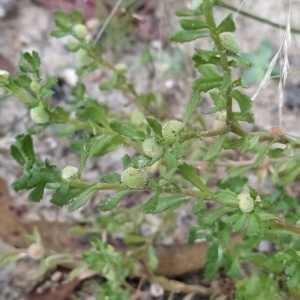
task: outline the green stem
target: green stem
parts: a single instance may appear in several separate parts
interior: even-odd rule
[[[15,96],[21,100],[22,101],[29,104],[37,101],[37,99],[33,97],[27,92],[24,89],[20,89],[20,88],[13,85],[14,84],[9,84],[6,88]]]
[[[286,29],[286,27],[285,25],[281,25],[277,23],[272,22],[268,20],[249,13],[239,9],[233,6],[227,4],[222,1],[218,0],[217,3],[218,6],[222,7],[234,12],[238,12],[240,16],[241,15],[259,22],[265,24],[269,25],[276,28],[284,30]],[[296,34],[300,34],[300,30],[299,29],[291,28],[290,30],[291,32]]]

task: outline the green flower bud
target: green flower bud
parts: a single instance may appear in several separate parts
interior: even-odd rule
[[[227,50],[232,53],[236,54],[240,51],[240,47],[239,42],[235,35],[231,32],[224,32],[220,34],[220,38],[222,46]]]
[[[214,119],[213,128],[216,131],[222,130],[226,128],[226,122],[222,120],[216,119],[215,121]]]
[[[32,83],[31,81],[30,87],[32,91],[37,92],[39,91],[41,87],[40,84],[34,81]]]
[[[10,73],[8,71],[4,70],[0,70],[0,77],[5,77],[3,78],[8,79],[10,75]]]
[[[145,155],[151,158],[158,158],[162,156],[164,151],[164,149],[162,145],[153,138],[148,138],[143,142],[142,147]]]
[[[38,106],[34,108],[30,109],[30,114],[31,118],[34,123],[41,124],[48,123],[50,119],[50,115],[49,114],[45,108],[42,102],[40,102]]]
[[[92,61],[92,59],[88,54],[86,50],[81,48],[80,50],[76,52],[76,58],[78,62],[82,65],[87,65],[91,63]]]
[[[74,26],[73,30],[74,34],[77,38],[81,39],[85,38],[88,33],[88,31],[86,27],[87,26],[85,26],[81,24],[78,24]]]
[[[169,144],[173,143],[180,132],[183,129],[184,125],[182,122],[176,120],[172,120],[167,122],[162,126],[162,134],[166,142]]]
[[[128,188],[137,189],[143,189],[146,185],[148,181],[148,176],[147,172],[142,169],[137,169],[130,167],[123,171],[123,172],[121,176],[121,182],[127,186]]]
[[[73,166],[69,166],[65,167],[62,171],[62,178],[65,179],[76,179],[78,176],[79,172],[78,168],[77,168]]]
[[[253,211],[254,209],[254,199],[250,197],[250,196],[249,192],[245,191],[241,193],[236,197],[239,199],[239,207],[241,211],[245,213],[249,213]]]

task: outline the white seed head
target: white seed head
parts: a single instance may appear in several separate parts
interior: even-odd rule
[[[228,120],[227,119],[227,113],[224,109],[224,111],[220,111],[216,113],[216,119],[224,121]]]
[[[0,77],[4,77],[6,80],[10,75],[10,73],[8,71],[4,70],[0,70]]]
[[[38,106],[34,108],[30,109],[30,115],[33,122],[39,124],[43,124],[48,123],[50,119],[50,115],[49,114],[45,108],[42,102],[40,102]]]
[[[43,246],[39,244],[35,243],[29,246],[27,250],[27,253],[32,259],[37,260],[41,260],[43,258],[45,251]]]
[[[250,195],[248,191],[245,191],[241,193],[236,197],[239,199],[239,207],[241,211],[245,213],[249,213],[253,211],[254,209],[254,199],[250,197]]]
[[[215,121],[214,119],[213,128],[216,131],[222,130],[226,128],[226,123],[225,121],[216,119]]]

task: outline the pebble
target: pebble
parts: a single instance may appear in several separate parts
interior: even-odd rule
[[[50,276],[51,281],[56,282],[60,281],[63,275],[60,271],[55,271],[51,276],[51,278]]]

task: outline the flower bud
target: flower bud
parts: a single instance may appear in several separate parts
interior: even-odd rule
[[[121,182],[127,186],[128,188],[137,189],[143,189],[146,185],[148,181],[148,176],[147,172],[142,169],[137,169],[130,167],[123,171],[123,172],[121,176]]]
[[[32,81],[30,85],[30,87],[32,91],[37,92],[39,91],[41,87],[40,84],[34,81]]]
[[[73,166],[69,166],[65,167],[62,171],[62,178],[65,179],[73,179],[78,177],[79,172],[78,168],[77,168]]]
[[[228,120],[227,119],[227,113],[225,109],[224,111],[220,111],[216,113],[216,119],[224,121]]]
[[[145,155],[151,158],[157,158],[161,157],[164,151],[164,149],[162,145],[153,138],[148,138],[143,142],[142,147]]]
[[[248,191],[245,191],[241,193],[236,197],[239,199],[239,207],[241,211],[245,213],[249,213],[253,211],[254,209],[254,199],[250,197],[250,195]]]
[[[236,54],[240,51],[240,47],[239,42],[234,33],[230,32],[224,32],[220,34],[220,38],[222,46],[227,50],[232,53]]]
[[[39,102],[38,106],[34,108],[30,109],[30,114],[31,118],[34,123],[41,124],[48,123],[50,119],[50,115],[49,114],[45,108],[42,102]]]
[[[82,39],[85,38],[88,33],[88,31],[85,25],[79,24],[78,24],[74,26],[73,30],[74,34],[78,39]]]
[[[162,126],[162,134],[166,142],[169,144],[173,143],[183,128],[184,126],[185,125],[181,122],[176,120],[172,120],[167,122]]]

